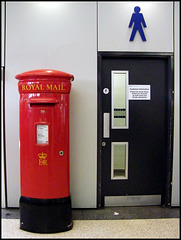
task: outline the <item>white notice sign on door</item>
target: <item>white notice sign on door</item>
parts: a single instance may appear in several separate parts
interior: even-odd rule
[[[129,85],[129,100],[150,100],[151,98],[151,86],[149,85]]]

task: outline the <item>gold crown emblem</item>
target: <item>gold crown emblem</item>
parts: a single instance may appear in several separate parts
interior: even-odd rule
[[[38,156],[40,159],[46,159],[47,155],[48,154],[41,152],[43,153],[39,153]]]

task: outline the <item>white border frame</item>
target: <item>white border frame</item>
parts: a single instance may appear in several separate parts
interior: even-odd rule
[[[123,70],[124,71],[118,70],[112,70],[111,73],[111,116],[112,114],[111,119],[112,123],[111,124],[112,129],[128,129],[129,127],[129,91],[128,93],[129,87],[129,71]],[[114,73],[119,74],[117,73],[124,74],[122,73],[126,74],[126,126],[115,127],[113,124],[114,124],[114,110],[113,106],[114,100],[113,101],[114,92],[113,88],[114,82]]]
[[[128,142],[111,142],[111,180],[124,180],[128,179]],[[113,146],[116,145],[125,145],[126,147],[126,162],[125,173],[125,177],[122,176],[118,177],[114,177],[113,173],[114,159],[114,155],[113,148],[114,150]]]

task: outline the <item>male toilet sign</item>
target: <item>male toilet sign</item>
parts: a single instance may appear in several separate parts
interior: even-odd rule
[[[147,41],[146,40],[142,26],[142,24],[145,29],[147,27],[142,13],[139,13],[141,9],[139,8],[141,7],[137,6],[134,8],[134,12],[136,13],[133,13],[129,24],[129,28],[131,28],[134,22],[134,24],[133,29],[131,34],[130,41],[133,41],[136,33],[138,30],[143,41]]]

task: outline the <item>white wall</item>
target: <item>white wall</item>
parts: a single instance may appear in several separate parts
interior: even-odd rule
[[[174,106],[174,148],[173,159],[174,157],[173,165],[173,169],[172,190],[172,198],[171,205],[174,206],[180,206],[180,2],[175,2],[174,11],[174,18],[175,22],[174,27],[174,63],[175,61],[174,68],[175,89]]]
[[[4,39],[5,33],[4,35],[5,29],[5,8],[5,3],[3,2],[1,2],[1,207],[4,208],[5,206],[5,183],[4,166],[4,127],[3,129],[4,123],[4,90],[3,92],[4,84],[3,74],[4,68]]]
[[[133,2],[129,2],[99,2],[98,5],[99,12],[98,19],[98,47],[99,51],[138,51],[163,52],[173,52],[173,2],[148,2],[150,1]],[[137,32],[133,42],[129,41],[132,30],[132,28],[128,28],[129,23],[135,6],[139,6],[141,9],[140,13],[142,13],[144,17],[147,26],[144,30],[145,36],[147,41],[143,42],[138,32]]]
[[[7,173],[8,207],[14,207],[19,206],[20,188],[19,138],[19,95],[15,75],[22,72],[35,69],[46,68],[55,69],[67,72],[73,74],[75,78],[70,95],[70,189],[72,201],[72,207],[77,208],[92,208],[96,207],[97,171],[97,52],[96,2],[58,2],[7,2],[7,15],[6,68],[6,102],[6,125]]]
[[[4,96],[3,91],[3,69],[1,66],[1,130],[2,128],[1,133],[1,207],[4,208],[5,208],[5,183],[4,166],[4,128],[3,130],[4,121],[3,116],[4,118],[3,107],[3,100]]]
[[[4,66],[4,49],[5,49],[4,45],[5,29],[5,3],[3,0],[1,3],[1,67]]]

